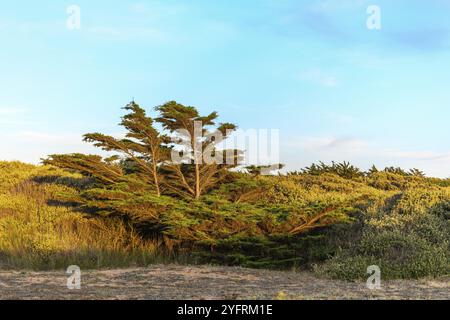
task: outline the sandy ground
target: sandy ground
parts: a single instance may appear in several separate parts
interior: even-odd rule
[[[81,271],[81,290],[68,290],[67,285],[67,276],[64,271],[42,272],[0,271],[0,299],[61,299],[65,300],[92,299],[143,299],[147,300],[215,299],[273,299],[277,297],[285,299],[444,299],[450,300],[450,278],[413,281],[382,281],[382,289],[373,291],[366,288],[365,283],[354,283],[319,279],[309,273],[298,273],[223,267],[197,266],[158,265],[147,268],[95,271]]]

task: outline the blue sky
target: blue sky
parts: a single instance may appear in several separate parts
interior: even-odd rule
[[[135,97],[136,101],[148,109],[170,100],[197,106],[203,113],[218,110],[222,120],[237,123],[241,129],[258,128],[281,129],[281,161],[291,169],[297,169],[316,161],[347,160],[366,169],[373,163],[381,167],[389,165],[422,168],[428,175],[450,177],[450,35],[450,0],[309,0],[248,0],[244,1],[206,0],[180,1],[75,0],[71,2],[50,0],[34,1],[18,0],[0,3],[0,159],[35,162],[50,153],[95,152],[93,148],[81,142],[82,133],[99,131],[119,135],[122,129],[116,125],[122,113],[121,107]],[[81,8],[81,30],[71,30],[66,27],[67,7],[74,4]],[[381,10],[381,30],[369,30],[366,26],[368,5],[378,5]]]

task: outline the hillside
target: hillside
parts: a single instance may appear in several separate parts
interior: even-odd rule
[[[200,205],[196,204],[198,210],[197,225],[191,225],[189,234],[178,224],[174,224],[174,229],[166,228],[164,237],[151,237],[141,231],[147,218],[143,216],[136,220],[84,211],[75,203],[60,201],[61,195],[75,197],[86,191],[90,182],[88,178],[49,166],[34,166],[16,162],[0,162],[0,265],[4,268],[27,269],[64,269],[69,265],[78,265],[85,269],[144,266],[159,262],[210,263],[259,268],[296,268],[313,270],[318,274],[341,279],[364,279],[367,265],[379,265],[385,278],[414,278],[449,275],[449,236],[450,188],[447,180],[432,179],[381,172],[368,176],[349,179],[329,173],[317,175],[307,174],[265,177],[240,174],[237,181],[224,184]],[[259,226],[236,237],[215,234],[214,252],[210,250],[211,244],[202,242],[194,243],[189,238],[195,228],[202,228],[206,220],[211,221],[213,216],[202,213],[207,208],[219,215],[228,214],[228,222]],[[340,221],[324,222],[322,226],[297,234],[293,232],[297,218],[290,213],[300,209],[314,211],[318,208],[332,207],[339,211]],[[181,241],[183,236],[187,237],[189,246]],[[217,203],[217,194],[222,196],[221,205]],[[191,206],[190,217],[196,214]],[[269,222],[271,215],[278,220]]]

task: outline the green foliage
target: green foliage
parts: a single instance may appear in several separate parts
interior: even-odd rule
[[[352,179],[364,176],[364,173],[360,171],[360,169],[354,166],[347,162],[339,163],[332,162],[332,164],[328,165],[320,161],[319,164],[313,164],[309,167],[302,169],[301,172],[291,172],[290,175],[306,174],[311,175],[334,174],[339,176],[343,178]]]
[[[374,205],[362,218],[362,224],[358,234],[350,232],[342,232],[341,237],[347,238],[347,244],[329,261],[324,265],[318,267],[318,272],[332,277],[349,280],[366,278],[366,268],[370,265],[377,265],[381,267],[383,279],[398,278],[417,278],[429,276],[441,276],[450,274],[450,222],[448,218],[448,208],[449,190],[442,190],[434,188],[427,189],[410,189],[388,200],[382,205]]]
[[[401,168],[397,167],[387,167],[381,171],[377,169],[374,164],[369,170],[365,172],[345,161],[341,163],[332,162],[330,166],[322,162],[317,163],[319,164],[314,164],[299,171],[289,172],[288,175],[299,175],[303,174],[314,175],[332,174],[348,179],[356,179],[368,176],[377,175],[379,172],[392,174],[397,176],[414,177],[425,177],[424,173],[418,169],[414,168],[406,171]]]
[[[327,248],[322,245],[322,239],[320,235],[314,236],[311,235],[303,237],[280,235],[282,236],[260,237],[248,237],[240,239],[228,239],[220,241],[212,248],[208,248],[204,247],[202,251],[197,251],[193,253],[201,261],[224,265],[236,265],[251,268],[271,268],[269,269],[301,268],[314,261],[325,260],[328,256]]]
[[[215,124],[218,117],[217,111],[205,116],[201,116],[196,108],[191,106],[185,106],[174,101],[155,107],[161,116],[157,120],[171,135],[172,141],[169,145],[173,151],[177,150],[179,161],[168,161],[161,166],[167,179],[167,186],[177,195],[192,197],[197,200],[203,195],[207,193],[229,177],[229,169],[237,167],[241,156],[241,150],[218,150],[217,145],[226,140],[237,128],[234,124],[229,123]]]

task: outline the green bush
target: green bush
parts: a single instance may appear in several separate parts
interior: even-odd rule
[[[380,213],[376,216],[364,217],[360,238],[345,247],[326,263],[315,269],[320,274],[340,279],[351,280],[367,278],[366,270],[369,265],[378,265],[381,269],[383,279],[403,279],[441,276],[450,274],[450,223],[444,216],[435,214],[432,210],[425,214],[421,209],[408,215],[390,212],[386,213]],[[348,232],[341,237],[351,237]]]
[[[302,269],[313,263],[320,261],[325,261],[332,253],[332,248],[327,246],[323,236],[319,232],[315,232],[305,236],[298,236],[292,237],[286,236],[256,237],[240,239],[230,239],[221,241],[211,250],[204,248],[200,251],[195,252],[195,256],[202,262],[224,265],[239,266],[251,268],[282,269],[292,268],[293,269]]]

